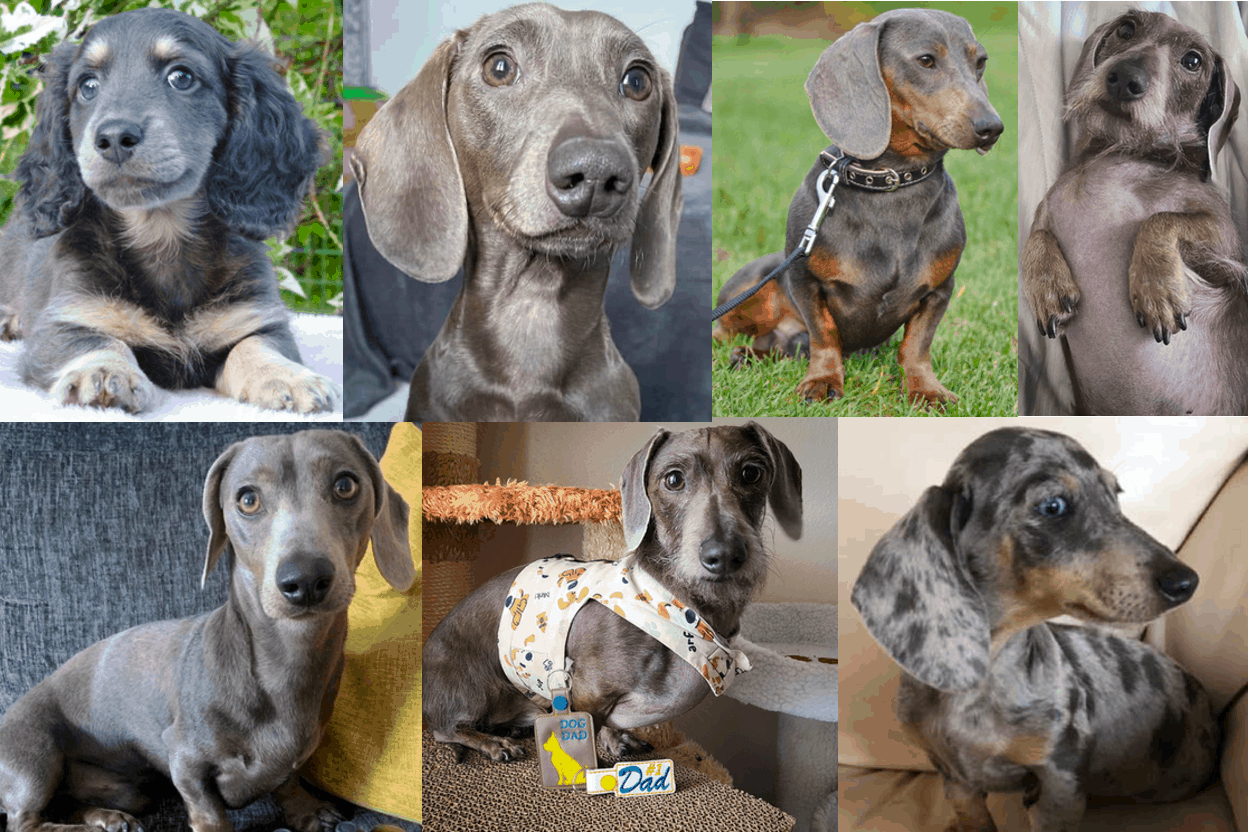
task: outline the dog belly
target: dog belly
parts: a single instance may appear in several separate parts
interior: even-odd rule
[[[1128,271],[1140,222],[1157,212],[1187,210],[1182,196],[1148,204],[1135,196],[1123,180],[1131,181],[1140,163],[1124,162],[1100,174],[1061,180],[1049,196],[1050,225],[1081,292],[1077,313],[1066,331],[1081,408],[1089,415],[1156,415],[1225,414],[1233,409],[1215,335],[1221,323],[1218,292],[1189,277],[1193,308],[1186,331],[1175,333],[1169,346],[1157,343],[1151,332],[1138,325],[1129,297]]]

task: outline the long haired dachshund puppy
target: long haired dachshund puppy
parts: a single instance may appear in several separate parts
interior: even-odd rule
[[[1079,130],[1073,160],[1040,204],[1021,258],[1021,294],[1040,330],[1050,338],[1062,337],[1074,390],[1073,410],[1082,415],[1231,415],[1248,413],[1248,271],[1244,266],[1239,236],[1225,197],[1211,180],[1211,173],[1236,117],[1241,96],[1222,58],[1199,33],[1162,14],[1132,10],[1097,28],[1085,43],[1066,94],[1066,118]]]
[[[22,183],[12,217],[0,237],[0,338],[27,340],[19,363],[24,381],[49,392],[56,402],[143,411],[155,403],[157,386],[174,389],[209,386],[234,399],[271,409],[310,412],[333,409],[340,393],[329,380],[302,366],[263,240],[293,225],[321,158],[320,137],[262,51],[249,44],[233,44],[204,22],[175,11],[144,8],[103,19],[80,42],[58,45],[41,69],[44,87],[37,101],[37,123],[15,175]]]

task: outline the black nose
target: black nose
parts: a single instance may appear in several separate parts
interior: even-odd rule
[[[623,206],[634,183],[633,163],[629,149],[616,140],[579,136],[557,139],[548,154],[546,191],[561,213],[567,216],[581,218],[589,216],[604,218],[612,216]]]
[[[972,119],[972,128],[975,134],[979,147],[991,147],[1004,131],[1003,121],[994,113]]]
[[[1111,100],[1121,103],[1126,103],[1140,99],[1146,94],[1152,77],[1140,59],[1124,59],[1110,68],[1106,76],[1106,90]]]
[[[133,154],[134,150],[143,140],[143,129],[136,123],[119,119],[112,119],[101,124],[97,130],[95,138],[95,146],[100,155],[109,161],[119,165],[127,161]]]
[[[1156,586],[1161,595],[1171,603],[1175,605],[1185,602],[1192,597],[1199,583],[1199,576],[1195,571],[1183,564],[1177,563],[1156,576]]]
[[[726,541],[715,538],[707,538],[700,546],[700,560],[703,566],[707,571],[716,576],[725,576],[733,573],[742,567],[747,560],[748,554],[744,541],[738,538]]]
[[[332,585],[334,577],[334,569],[332,564],[327,558],[319,556],[294,556],[280,564],[275,576],[278,589],[289,602],[297,606],[312,607],[324,600]]]

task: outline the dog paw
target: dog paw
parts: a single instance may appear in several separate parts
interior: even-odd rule
[[[598,731],[598,745],[608,754],[619,757],[623,757],[648,753],[654,749],[653,745],[635,736],[626,730],[616,729],[603,725]]]
[[[6,342],[20,339],[22,335],[20,320],[18,313],[5,306],[0,306],[0,341]]]
[[[89,808],[82,811],[82,821],[87,826],[111,832],[145,832],[143,827],[136,818],[126,813],[117,810],[101,808]]]
[[[295,832],[332,832],[346,817],[333,805],[325,801],[319,801],[309,795],[305,806],[299,810],[292,812],[289,808],[285,809],[287,826]]]
[[[289,368],[283,368],[272,376],[248,387],[246,393],[239,400],[257,405],[266,409],[299,413],[316,413],[333,411],[342,399],[340,389],[327,378],[301,365],[295,365]]]
[[[62,368],[51,389],[51,396],[63,405],[79,405],[106,408],[117,407],[133,414],[150,409],[157,399],[156,387],[139,368],[133,357],[114,350],[100,350],[80,357]]]
[[[942,410],[949,404],[956,403],[959,398],[937,381],[933,380],[920,383],[911,384],[907,378],[907,394],[908,400],[912,405],[921,406]]]
[[[729,369],[737,369],[748,363],[753,357],[753,353],[750,348],[743,346],[738,346],[733,349],[730,355],[729,364]]]
[[[809,403],[820,402],[843,397],[843,378],[830,376],[812,378],[804,378],[796,389],[797,395]]]
[[[1042,229],[1032,233],[1025,245],[1022,261],[1022,289],[1026,301],[1035,316],[1041,336],[1057,338],[1074,318],[1081,295],[1079,287],[1075,281],[1055,239],[1050,232]]]
[[[1149,251],[1145,246],[1137,244],[1128,273],[1128,283],[1132,310],[1140,327],[1150,331],[1157,342],[1168,345],[1173,334],[1187,329],[1187,319],[1191,312],[1191,303],[1182,262],[1176,250],[1165,252]]]

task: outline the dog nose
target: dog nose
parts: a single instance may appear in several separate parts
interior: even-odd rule
[[[119,165],[131,158],[135,149],[143,140],[143,129],[136,123],[118,119],[105,121],[97,130],[95,140],[95,147],[101,156],[107,160]]]
[[[1003,133],[1004,127],[1003,123],[996,113],[972,119],[972,128],[975,134],[979,147],[991,147]]]
[[[556,141],[548,154],[546,191],[562,214],[571,217],[581,218],[589,216],[604,218],[614,215],[624,203],[633,185],[634,176],[632,159],[629,150],[616,140],[576,136]]]
[[[280,564],[275,575],[277,586],[282,595],[292,604],[304,607],[312,607],[324,600],[332,586],[334,575],[333,565],[327,558],[319,556],[295,556]]]
[[[1176,605],[1184,602],[1191,598],[1199,584],[1199,576],[1195,571],[1183,564],[1178,563],[1156,576],[1156,586],[1159,592],[1171,603]]]
[[[745,544],[741,539],[734,539],[728,542],[714,538],[707,538],[700,546],[700,560],[704,568],[713,575],[720,576],[729,575],[741,568],[748,556]]]
[[[1138,100],[1146,94],[1151,80],[1151,75],[1139,59],[1124,59],[1111,67],[1106,76],[1106,88],[1111,100],[1122,103]]]

